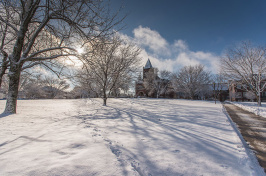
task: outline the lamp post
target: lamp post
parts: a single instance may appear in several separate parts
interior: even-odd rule
[[[217,83],[213,82],[214,93],[215,105],[216,103],[216,91],[215,84]]]

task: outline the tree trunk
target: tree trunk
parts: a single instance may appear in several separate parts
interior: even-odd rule
[[[258,105],[259,106],[261,106],[261,100],[259,98]]]
[[[4,113],[7,114],[15,114],[16,112],[17,102],[18,94],[19,84],[21,69],[19,66],[11,66],[9,72],[9,86],[8,93],[7,97],[5,110]]]
[[[258,97],[257,95],[257,100],[258,106],[261,106],[261,99],[260,92]]]
[[[0,89],[2,87],[2,83],[4,74],[1,74],[0,72]]]
[[[103,99],[103,106],[106,106],[107,102],[107,98],[105,96]]]
[[[105,91],[104,89],[103,100],[103,106],[106,106],[107,102],[107,96]]]

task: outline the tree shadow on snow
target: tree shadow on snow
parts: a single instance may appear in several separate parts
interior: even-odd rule
[[[13,114],[8,113],[1,113],[0,115],[0,119],[4,117],[6,117]]]
[[[226,118],[219,119],[216,114],[223,113],[211,108],[205,109],[201,106],[174,104],[176,101],[166,101],[171,105],[163,104],[167,107],[162,107],[162,102],[157,100],[151,101],[147,104],[146,100],[136,101],[126,100],[127,105],[123,106],[120,104],[111,104],[102,111],[100,107],[95,114],[86,115],[80,116],[85,120],[106,120],[110,119],[126,121],[130,124],[129,127],[125,127],[123,123],[119,124],[119,122],[115,125],[106,127],[111,131],[115,130],[120,134],[130,134],[134,141],[136,141],[134,151],[128,149],[120,145],[115,146],[127,155],[127,159],[131,161],[131,166],[141,175],[148,175],[150,174],[148,170],[143,168],[149,168],[153,175],[162,175],[169,172],[173,175],[183,175],[173,170],[165,170],[159,166],[152,156],[147,154],[151,151],[151,149],[163,151],[170,155],[174,156],[180,153],[190,151],[195,154],[185,156],[191,160],[197,160],[196,156],[204,155],[204,158],[209,158],[206,161],[201,163],[202,168],[211,168],[212,164],[211,161],[218,163],[225,163],[229,167],[237,167],[236,156],[237,155],[231,154],[237,151],[235,143],[225,139],[223,133],[229,133],[234,131],[226,125],[230,125]],[[121,166],[125,166],[125,160],[121,159]],[[193,156],[196,158],[189,158]],[[217,135],[217,131],[220,135]]]
[[[196,109],[197,113],[191,114],[181,113],[181,116],[177,111],[175,115],[171,112],[161,112],[158,110],[151,112],[151,111],[136,109],[137,110],[124,108],[124,109],[113,107],[120,114],[125,114],[129,117],[129,121],[131,124],[130,130],[126,131],[121,126],[121,133],[127,132],[132,133],[136,141],[138,141],[138,152],[133,155],[145,157],[147,160],[152,159],[145,155],[149,150],[142,140],[142,138],[152,141],[153,146],[160,146],[161,149],[169,152],[182,151],[182,148],[175,148],[172,146],[177,146],[190,147],[195,151],[200,152],[199,154],[207,156],[207,158],[211,158],[215,161],[220,162],[226,162],[227,166],[233,167],[236,163],[236,156],[231,154],[237,149],[233,147],[235,143],[223,138],[223,135],[219,136],[218,137],[217,132],[222,134],[234,131],[227,127],[226,119],[225,117],[222,121],[218,121],[212,118],[208,119],[205,115],[204,119],[200,114],[204,113],[208,117],[217,117],[217,111],[213,110],[202,110],[197,106],[188,106],[192,109]],[[150,110],[157,109],[158,105],[156,104],[149,105]],[[178,105],[179,109],[184,109],[188,111],[187,106]],[[211,164],[207,160],[206,163],[201,163],[206,165],[206,167],[211,167]],[[116,129],[119,130],[120,126],[115,126]]]
[[[13,151],[17,149],[25,146],[33,142],[49,142],[48,140],[44,140],[38,139],[44,136],[46,134],[42,134],[44,135],[41,135],[35,138],[27,136],[20,136],[15,139],[11,140],[12,141],[7,141],[0,144],[0,148],[11,143],[13,143],[21,139],[23,139],[26,141],[24,142],[23,143],[19,145],[14,147],[8,148],[9,149],[1,153],[0,154],[1,155],[2,155],[9,152]]]

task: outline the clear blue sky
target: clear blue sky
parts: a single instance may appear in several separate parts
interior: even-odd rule
[[[191,51],[201,51],[214,53],[219,56],[226,47],[244,40],[249,40],[256,44],[264,45],[266,42],[266,0],[111,0],[112,6],[117,7],[122,4],[124,5],[123,14],[127,13],[128,15],[124,22],[127,26],[126,29],[121,32],[129,36],[133,36],[133,30],[139,26],[146,27],[158,32],[167,42],[172,43],[176,40],[181,39],[187,43]]]

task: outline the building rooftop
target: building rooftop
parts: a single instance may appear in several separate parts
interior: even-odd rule
[[[144,69],[152,68],[152,66],[149,58],[148,61],[147,61],[145,66]]]

